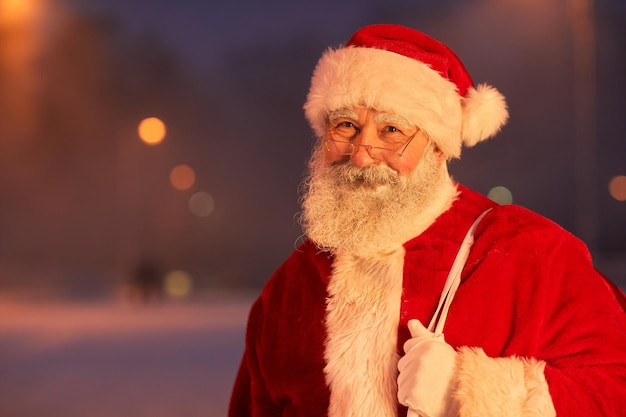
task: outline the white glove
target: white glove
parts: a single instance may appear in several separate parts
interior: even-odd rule
[[[457,353],[444,339],[443,334],[437,336],[424,327],[420,321],[414,319],[407,322],[412,337],[404,345],[405,355],[398,361],[398,368],[400,372],[398,379],[398,401],[409,408],[407,417],[443,417],[452,413],[456,409],[452,403],[452,389],[451,385],[456,369]]]

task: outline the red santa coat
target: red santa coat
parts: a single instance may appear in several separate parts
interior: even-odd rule
[[[260,416],[364,416],[407,415],[396,399],[397,360],[402,354],[402,345],[409,337],[407,322],[414,317],[427,324],[436,308],[447,274],[467,230],[484,209],[492,207],[476,229],[475,239],[444,328],[445,340],[459,352],[454,388],[460,416],[514,416],[621,417],[626,416],[626,321],[624,294],[594,270],[587,250],[580,241],[549,220],[516,205],[500,206],[461,185],[458,199],[423,233],[377,260],[334,259],[308,242],[297,248],[266,284],[250,312],[245,350],[232,394],[229,417]]]

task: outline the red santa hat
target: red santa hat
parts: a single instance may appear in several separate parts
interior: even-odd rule
[[[494,88],[483,83],[475,87],[469,74],[459,58],[445,45],[416,30],[399,25],[381,24],[368,26],[356,31],[344,47],[327,50],[320,59],[313,73],[310,89],[304,108],[307,119],[318,137],[325,137],[329,112],[342,108],[364,107],[394,113],[404,117],[421,129],[433,140],[448,158],[459,158],[462,145],[471,146],[496,134],[507,121],[508,113],[505,98]]]

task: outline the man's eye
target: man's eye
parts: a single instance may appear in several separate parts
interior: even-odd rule
[[[403,143],[407,138],[401,129],[395,126],[390,125],[384,127],[379,133],[379,138],[384,142],[391,144]]]
[[[337,129],[354,129],[355,127],[355,126],[352,122],[346,121],[341,121],[343,122],[339,122],[336,126]]]
[[[356,126],[353,122],[346,120],[341,121],[337,121],[333,123],[334,127],[331,131],[331,133],[336,139],[343,140],[352,140],[356,135],[358,130]]]

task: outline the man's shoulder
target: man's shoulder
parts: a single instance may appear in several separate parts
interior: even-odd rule
[[[498,204],[478,193],[465,187],[460,187],[461,196],[459,200],[460,205],[466,204],[474,206],[474,212],[490,209],[481,222],[476,231],[477,237],[481,235],[495,242],[526,242],[536,245],[552,245],[566,241],[578,245],[582,243],[574,235],[552,220],[538,213],[520,205],[512,204]],[[478,211],[476,207],[483,207]]]
[[[519,251],[549,256],[559,251],[584,258],[589,260],[590,256],[585,243],[573,234],[552,220],[522,206],[510,204],[495,206],[485,217],[480,228],[476,230],[476,240],[480,239],[485,244],[492,249],[499,248],[513,253]]]
[[[489,214],[486,218],[487,222],[499,227],[503,229],[519,233],[546,233],[561,236],[569,236],[572,234],[552,220],[540,214],[522,206],[513,204],[507,204],[505,205],[498,205],[494,206]]]
[[[477,192],[464,186],[459,185],[460,196],[458,202],[459,206],[472,206],[472,211],[476,213],[480,213],[485,210],[491,209],[489,213],[485,218],[485,222],[489,221],[497,224],[503,227],[507,227],[513,229],[540,229],[557,233],[568,233],[560,225],[540,214],[522,206],[514,204],[500,204]]]
[[[317,280],[319,279],[326,280],[330,272],[333,258],[329,253],[321,251],[312,241],[306,239],[301,242],[278,268],[271,277],[270,282],[290,282],[293,280],[298,280],[303,284],[309,280]]]
[[[291,311],[294,306],[301,306],[322,301],[326,298],[326,290],[331,270],[332,259],[326,254],[319,251],[312,242],[307,240],[300,244],[276,270],[263,286],[260,296],[257,303],[267,315],[270,309],[274,315],[284,313],[285,309]]]

